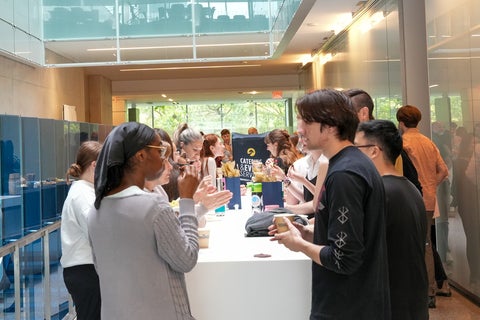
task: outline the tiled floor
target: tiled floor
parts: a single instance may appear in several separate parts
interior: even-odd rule
[[[467,299],[462,295],[456,291],[452,289],[452,293],[453,293],[451,297],[436,297],[436,309],[429,309],[430,320],[480,320],[480,307],[474,304]]]

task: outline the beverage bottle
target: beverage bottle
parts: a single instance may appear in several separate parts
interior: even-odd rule
[[[223,175],[219,172],[217,170],[216,186],[218,191],[220,191],[224,190],[225,187]],[[215,209],[215,214],[220,216],[225,214],[226,208],[226,204]]]
[[[253,183],[251,189],[252,189],[251,196],[252,212],[253,214],[257,213],[261,213],[263,209],[262,196],[262,183]]]

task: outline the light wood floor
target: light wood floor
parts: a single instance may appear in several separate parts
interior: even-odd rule
[[[429,309],[430,320],[480,320],[480,307],[476,305],[471,302],[458,292],[452,288],[452,297],[436,297],[436,309]]]

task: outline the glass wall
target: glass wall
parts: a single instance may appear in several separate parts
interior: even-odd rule
[[[70,164],[75,162],[76,153],[81,143],[87,140],[98,140],[103,141],[112,128],[108,126],[85,123],[7,115],[0,115],[0,209],[0,248],[9,244],[24,243],[22,240],[36,236],[45,227],[58,224],[68,189],[65,179],[65,174]],[[40,236],[32,242],[18,249],[20,270],[18,291],[13,290],[17,284],[14,277],[14,254],[8,254],[0,258],[0,299],[0,319],[14,319],[15,306],[14,299],[15,293],[20,296],[21,319],[42,319],[46,309],[45,290],[49,290],[49,295],[51,304],[48,308],[50,314],[55,315],[54,319],[61,319],[60,314],[66,312],[68,295],[64,285],[60,263],[61,249],[59,230],[53,230],[46,239]],[[44,264],[44,252],[48,253],[50,258],[48,266]],[[47,285],[44,281],[48,276],[50,280]]]
[[[457,286],[478,301],[480,294],[480,142],[480,77],[476,71],[480,69],[480,8],[475,0],[464,0],[455,2],[426,0],[426,19],[430,97],[431,135],[449,168],[450,175],[448,180],[439,185],[437,195],[440,216],[435,221],[437,251],[449,278]],[[357,16],[349,27],[342,33],[331,39],[315,59],[314,69],[318,87],[350,88],[355,87],[363,88],[371,94],[375,101],[375,118],[395,120],[396,111],[403,103],[402,98],[399,26],[399,17],[396,1],[377,1],[361,15]]]
[[[335,37],[322,48],[322,53],[316,57],[316,72],[319,76],[319,87],[327,87],[343,89],[352,88],[361,88],[370,93],[375,102],[374,116],[378,118],[395,120],[396,108],[400,107],[402,102],[402,90],[400,78],[399,18],[396,1],[377,1],[374,5],[355,17],[350,27]]]
[[[0,49],[11,54],[37,65],[44,65],[44,53],[42,39],[42,21],[41,17],[42,11],[40,1],[34,0],[25,0],[21,1],[7,0],[1,0],[2,10],[0,10],[0,33],[2,36],[0,39]]]
[[[450,169],[450,183],[437,191],[442,216],[436,221],[438,250],[451,278],[462,287],[480,297],[480,131],[480,77],[477,71],[480,67],[480,8],[477,1],[467,0],[452,2],[444,0],[426,2],[429,75],[432,119],[437,122],[431,128],[444,150],[444,158]]]

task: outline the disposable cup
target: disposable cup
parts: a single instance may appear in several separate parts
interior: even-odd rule
[[[286,213],[284,214],[275,214],[274,217],[274,223],[276,227],[278,233],[288,231],[288,226],[286,222],[285,222],[283,218],[285,217],[291,221],[292,223],[294,220],[294,214],[290,214]]]
[[[206,228],[198,228],[198,237],[199,247],[202,248],[208,248],[209,246],[209,244],[210,230]]]

